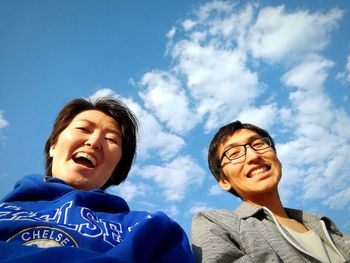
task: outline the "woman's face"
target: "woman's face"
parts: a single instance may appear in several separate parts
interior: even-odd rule
[[[78,114],[71,122],[60,134],[56,142],[50,148],[50,157],[52,157],[52,176],[63,180],[68,184],[78,189],[89,190],[101,188],[107,182],[121,158],[122,154],[122,135],[120,125],[111,117],[97,110],[87,110]]]

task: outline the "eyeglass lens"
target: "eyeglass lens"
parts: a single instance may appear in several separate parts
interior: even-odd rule
[[[264,150],[265,149],[271,146],[271,143],[269,139],[267,138],[258,138],[244,145],[241,145],[235,146],[229,149],[225,152],[226,157],[231,160],[233,160],[241,157],[245,155],[246,153],[246,146],[248,145],[256,151]]]

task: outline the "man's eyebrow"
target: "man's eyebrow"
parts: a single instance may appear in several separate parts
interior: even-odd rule
[[[256,134],[251,136],[250,135],[247,139],[246,137],[246,143],[231,143],[225,146],[223,150],[223,152],[224,152],[231,148],[235,146],[241,146],[246,144],[247,143],[251,142],[253,140],[261,137],[261,135]]]

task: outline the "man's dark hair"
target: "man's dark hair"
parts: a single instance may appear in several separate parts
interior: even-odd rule
[[[54,123],[53,129],[50,136],[47,140],[45,146],[46,174],[47,177],[52,177],[52,159],[49,153],[51,146],[56,143],[60,134],[71,122],[77,115],[84,111],[91,110],[97,110],[111,117],[120,125],[122,134],[122,156],[111,176],[108,180],[101,188],[103,190],[112,185],[117,185],[126,179],[127,176],[130,169],[136,153],[136,148],[138,129],[138,123],[136,118],[131,110],[127,106],[117,99],[105,97],[102,97],[94,100],[90,99],[75,99],[67,103],[60,111]]]
[[[271,141],[272,145],[271,146],[276,153],[276,151],[274,142],[268,132],[259,127],[252,124],[246,123],[242,123],[239,121],[235,121],[220,128],[214,136],[210,144],[208,152],[208,165],[211,172],[218,182],[222,176],[225,179],[227,179],[225,175],[221,172],[221,162],[218,150],[219,150],[220,145],[224,144],[234,133],[242,129],[245,129],[253,131],[263,137],[268,137]],[[236,196],[239,197],[238,193],[232,188],[231,188],[230,192]]]

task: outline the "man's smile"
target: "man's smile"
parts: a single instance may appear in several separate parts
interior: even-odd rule
[[[270,170],[272,168],[269,166],[264,166],[262,167],[255,168],[251,170],[250,170],[248,174],[247,175],[248,178],[251,178],[255,176],[263,173]]]

